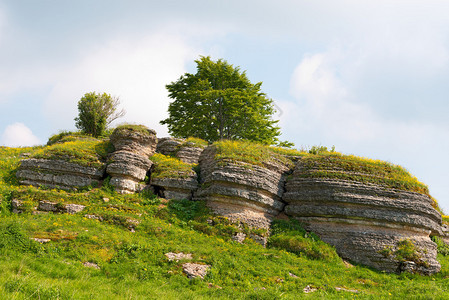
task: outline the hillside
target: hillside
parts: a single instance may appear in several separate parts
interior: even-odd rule
[[[223,193],[235,192],[231,184],[218,185],[215,176],[224,176],[232,170],[273,170],[272,177],[284,178],[282,173],[277,173],[278,166],[285,166],[286,173],[285,179],[293,184],[313,179],[337,179],[394,189],[397,194],[429,195],[426,187],[402,168],[387,163],[327,152],[314,154],[302,153],[252,144],[230,142],[218,143],[212,148],[214,161],[207,160],[210,156],[204,155],[203,169],[197,167],[185,148],[206,147],[198,141],[180,142],[166,152],[150,157],[154,179],[163,180],[186,180],[200,174],[199,182],[203,197],[216,200],[192,201],[160,198],[170,189],[162,184],[158,190],[143,189],[140,193],[117,193],[111,177],[102,176],[83,188],[65,190],[49,186],[39,187],[20,185],[16,175],[21,159],[55,159],[98,170],[110,159],[113,149],[107,141],[64,136],[49,146],[32,148],[0,148],[0,198],[1,202],[0,243],[0,294],[6,299],[188,299],[230,298],[243,299],[296,299],[300,297],[351,298],[432,298],[443,299],[449,297],[449,249],[438,237],[432,239],[438,243],[440,271],[430,276],[408,273],[386,273],[340,259],[335,248],[325,243],[315,234],[305,231],[301,223],[287,217],[266,217],[271,221],[270,236],[266,229],[233,222],[233,211],[226,217],[215,215],[213,211],[223,198],[215,198],[214,186]],[[189,279],[182,266],[189,262],[208,266],[207,276]],[[404,242],[394,253],[397,259],[410,260],[415,253],[413,246]],[[182,253],[192,256],[178,261],[169,259],[169,253]],[[276,199],[276,194],[266,180],[266,195]],[[250,236],[266,237],[266,248],[261,245]],[[132,188],[149,184],[149,178],[143,178]],[[291,173],[299,156],[305,163]],[[240,244],[235,238],[237,233],[246,235]],[[221,174],[207,171],[227,170]],[[138,160],[137,167],[148,163]],[[241,195],[241,199],[253,196]],[[133,176],[138,173],[133,167]],[[181,151],[180,158],[175,156]]]

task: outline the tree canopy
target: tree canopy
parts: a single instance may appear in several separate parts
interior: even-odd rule
[[[196,74],[186,73],[176,81],[166,85],[170,98],[175,100],[169,104],[169,117],[159,123],[168,125],[169,133],[176,137],[185,137],[194,136],[210,142],[225,139],[245,139],[270,144],[276,143],[281,130],[276,125],[278,121],[271,118],[275,111],[272,100],[261,91],[261,81],[253,85],[247,77],[245,72],[221,59],[214,61],[209,57],[202,57],[196,61],[197,67]]]
[[[76,127],[84,133],[90,134],[97,137],[103,134],[108,126],[116,119],[123,116],[126,113],[123,109],[119,111],[117,110],[120,103],[119,98],[110,95],[105,93],[101,94],[97,94],[95,91],[90,93],[86,93],[78,102],[78,108],[79,114],[75,119],[76,123]]]

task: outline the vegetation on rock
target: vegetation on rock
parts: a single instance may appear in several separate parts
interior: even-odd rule
[[[89,166],[98,168],[102,166],[108,155],[112,150],[112,145],[107,141],[103,141],[95,139],[77,139],[61,143],[56,143],[40,149],[36,151],[30,156],[31,158],[54,159],[62,160],[78,164],[84,166]]]
[[[152,170],[151,177],[160,179],[163,178],[187,178],[191,176],[193,172],[194,164],[188,164],[183,162],[177,158],[169,156],[164,155],[159,153],[155,153],[150,159],[154,164],[154,169]]]
[[[421,193],[429,195],[428,187],[424,184],[420,182],[406,170],[403,167],[382,161],[358,157],[351,155],[345,155],[335,152],[321,152],[315,156],[314,154],[304,155],[301,160],[301,173],[300,177],[307,178],[318,178],[337,179],[354,181],[366,183],[378,184],[389,188],[393,188]]]

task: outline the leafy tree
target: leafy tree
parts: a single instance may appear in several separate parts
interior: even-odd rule
[[[267,97],[260,89],[262,82],[252,84],[246,75],[245,71],[241,72],[239,67],[234,67],[223,60],[212,61],[210,57],[203,57],[195,61],[197,65],[197,74],[186,73],[176,81],[166,85],[170,98],[175,100],[169,104],[169,117],[159,123],[168,125],[169,132],[176,137],[185,137],[194,136],[210,142],[225,139],[246,139],[274,145],[281,130],[276,125],[278,121],[270,119],[275,111],[272,100]]]
[[[76,123],[76,127],[85,133],[90,134],[95,137],[102,135],[111,122],[125,115],[125,110],[116,111],[120,102],[118,97],[113,97],[110,95],[105,93],[101,94],[97,94],[94,92],[90,93],[86,93],[78,102],[78,108],[79,114],[75,119]]]

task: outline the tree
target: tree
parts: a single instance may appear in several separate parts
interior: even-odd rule
[[[90,134],[95,137],[102,135],[111,122],[125,115],[125,110],[116,111],[120,103],[120,102],[118,97],[113,97],[110,95],[105,93],[101,94],[97,94],[94,92],[86,93],[78,102],[78,108],[79,114],[75,119],[76,123],[76,127],[86,134]]]
[[[272,100],[268,98],[261,90],[261,82],[252,84],[246,75],[245,71],[241,72],[239,67],[234,67],[223,60],[212,61],[210,57],[203,57],[195,61],[197,65],[197,74],[186,73],[176,81],[166,85],[170,98],[175,100],[169,104],[169,117],[159,123],[167,125],[170,133],[176,137],[185,137],[194,136],[211,142],[223,139],[244,139],[256,141],[268,144],[274,144],[280,134],[280,129],[276,125],[278,121],[270,119],[275,111]]]

